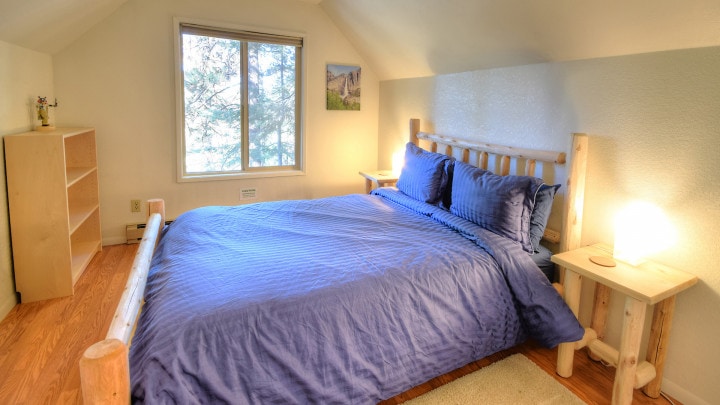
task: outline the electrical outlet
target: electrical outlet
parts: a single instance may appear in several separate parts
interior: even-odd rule
[[[142,212],[141,211],[142,207],[141,202],[141,200],[131,200],[131,212],[136,213]]]

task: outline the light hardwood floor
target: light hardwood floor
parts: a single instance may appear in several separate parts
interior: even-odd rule
[[[104,247],[102,252],[98,253],[77,283],[75,296],[17,305],[0,324],[0,404],[82,404],[79,379],[78,362],[84,349],[94,342],[103,339],[133,260],[137,245],[117,245]],[[589,360],[583,353],[577,353],[573,377],[566,379],[558,377],[554,372],[556,351],[538,347],[530,342],[521,346],[489,357],[437,378],[384,402],[386,404],[396,404],[419,395],[447,382],[499,360],[513,353],[520,352],[532,360],[581,398],[590,404],[610,404],[614,369]],[[650,399],[636,389],[633,404],[669,404],[664,398]]]

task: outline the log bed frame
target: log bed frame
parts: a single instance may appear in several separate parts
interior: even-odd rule
[[[144,291],[151,260],[165,221],[164,201],[160,199],[148,200],[148,218],[146,228],[125,287],[105,339],[87,348],[80,360],[80,374],[84,404],[128,404],[130,397],[130,382],[128,349],[138,316],[143,304]],[[521,174],[535,176],[537,164],[563,165],[567,161],[565,152],[542,151],[474,142],[420,131],[420,119],[410,119],[410,142],[420,145],[420,141],[429,142],[429,150],[437,153],[438,145],[445,145],[444,153],[466,162],[470,161],[471,152],[477,156],[477,166],[487,169],[491,156],[499,168],[496,172],[502,175],[509,175],[513,161],[524,164],[524,170]],[[571,163],[568,172],[565,191],[562,231],[546,230],[543,238],[549,242],[559,244],[559,251],[571,250],[580,247],[588,140],[586,134],[573,134]],[[561,294],[562,290],[559,284],[554,284]],[[576,316],[579,308],[571,308]],[[560,277],[562,281],[564,270],[560,269]],[[515,164],[518,169],[523,164]]]

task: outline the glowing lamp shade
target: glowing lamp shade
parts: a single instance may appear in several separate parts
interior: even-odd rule
[[[615,229],[614,258],[632,265],[637,265],[643,262],[647,257],[660,252],[674,245],[677,239],[676,232],[672,224],[660,208],[650,203],[637,201],[631,203],[618,213],[615,218]]]
[[[393,175],[397,177],[401,172],[404,165],[404,149],[401,149],[394,152],[392,156],[392,171]]]

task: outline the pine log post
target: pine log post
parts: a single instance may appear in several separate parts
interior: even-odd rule
[[[560,242],[559,251],[564,252],[579,248],[581,244],[585,188],[585,181],[587,169],[588,141],[588,136],[584,134],[573,133],[572,154],[570,169],[566,182],[567,188],[564,203],[564,214],[562,230],[562,238]],[[559,271],[559,278],[560,284],[563,284],[565,275],[563,267]]]
[[[667,354],[667,349],[675,306],[676,296],[672,296],[654,305],[655,306],[647,351],[646,360],[655,366],[656,371],[656,376],[643,388],[643,392],[651,398],[658,398],[660,394],[664,367]]]
[[[566,270],[563,285],[564,298],[568,306],[577,318],[579,311],[580,298],[582,282],[582,277],[578,274],[570,270]],[[574,353],[576,349],[576,342],[566,342],[558,344],[558,359],[556,369],[557,374],[566,378],[572,376]]]
[[[625,304],[625,311],[619,351],[618,358],[618,363],[613,388],[612,404],[616,404],[620,405],[632,403],[633,389],[636,385],[636,371],[638,367],[641,341],[646,311],[646,303],[627,296]],[[652,377],[656,376],[654,368],[652,371]]]
[[[596,283],[595,288],[595,294],[591,322],[591,327],[597,335],[597,339],[604,340],[606,322],[608,314],[609,303],[611,294],[611,289],[608,287],[600,283]],[[601,358],[593,354],[590,350],[588,353],[589,357],[595,361],[601,360]]]
[[[84,404],[128,404],[130,397],[130,388],[128,354],[128,346],[118,339],[106,339],[90,346],[84,353],[80,361],[80,374]]]
[[[567,180],[567,189],[564,204],[564,214],[560,245],[560,252],[570,251],[579,247],[581,242],[583,209],[584,205],[585,181],[587,168],[588,138],[585,134],[577,133],[573,135],[571,164]],[[563,288],[556,288],[563,296],[570,309],[577,317],[579,312],[580,296],[582,285],[582,277],[578,274],[561,267],[559,271],[559,281]],[[557,374],[566,378],[572,375],[575,347],[572,341],[558,345],[558,363],[556,369]]]

